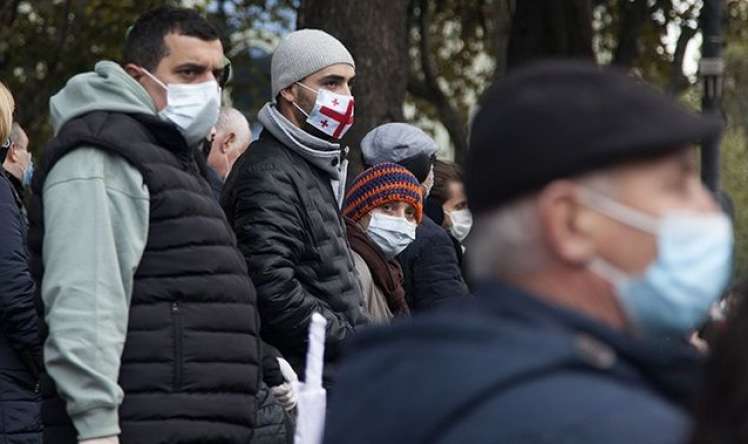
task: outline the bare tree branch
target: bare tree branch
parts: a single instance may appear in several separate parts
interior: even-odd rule
[[[440,120],[447,130],[455,149],[455,161],[460,164],[464,163],[464,158],[467,151],[467,136],[466,123],[459,112],[450,102],[448,98],[439,85],[438,80],[438,74],[433,57],[435,57],[431,42],[431,38],[428,27],[433,17],[428,0],[422,0],[418,2],[420,13],[418,19],[418,28],[420,36],[419,51],[423,80],[419,80],[416,76],[411,73],[408,80],[408,92],[431,103],[435,106]]]
[[[633,2],[629,1],[623,1],[619,2],[619,13],[620,21],[617,40],[618,43],[614,52],[613,64],[626,67],[632,67],[639,54],[639,39],[642,28],[650,12],[647,0],[634,0]]]
[[[697,29],[684,24],[681,27],[681,33],[677,41],[676,47],[673,56],[673,60],[671,66],[671,70],[670,81],[668,89],[671,94],[676,95],[681,93],[690,86],[690,81],[683,71],[683,64],[686,51],[688,44],[697,33]]]

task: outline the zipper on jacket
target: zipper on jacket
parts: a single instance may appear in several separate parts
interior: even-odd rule
[[[179,304],[178,302],[174,302],[171,307],[174,341],[174,372],[173,389],[176,391],[181,389],[183,374],[183,334],[182,315]]]

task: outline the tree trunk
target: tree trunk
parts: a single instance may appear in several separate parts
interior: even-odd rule
[[[405,99],[409,64],[407,42],[407,0],[368,0],[364,1],[340,0],[303,0],[298,14],[298,28],[316,28],[324,30],[339,39],[351,52],[356,63],[356,78],[353,92],[356,102],[355,123],[343,140],[351,149],[349,156],[351,163],[350,171],[353,175],[361,170],[360,142],[367,132],[379,125],[387,122],[404,120],[403,105]]]
[[[507,55],[507,66],[510,70],[532,60],[555,57],[595,59],[592,44],[592,9],[591,0],[517,0],[511,31]]]

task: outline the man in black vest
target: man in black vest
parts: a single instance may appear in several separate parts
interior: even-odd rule
[[[225,184],[221,203],[237,234],[239,245],[246,258],[250,274],[257,287],[263,339],[278,348],[298,373],[303,374],[308,328],[313,312],[318,312],[327,318],[326,363],[334,361],[341,344],[353,334],[358,326],[366,321],[360,287],[339,209],[344,193],[347,148],[343,149],[338,141],[353,123],[353,98],[350,94],[350,82],[355,74],[353,57],[340,42],[323,31],[304,29],[290,34],[273,53],[271,70],[273,102],[267,104],[259,111],[258,118],[263,127],[260,137],[238,160]],[[329,382],[331,366],[327,365],[326,375]]]
[[[94,71],[74,76],[50,102],[56,137],[45,148],[43,164],[34,178],[30,243],[39,301],[44,310],[47,334],[44,351],[46,373],[42,381],[45,440],[57,443],[196,443],[201,442],[246,443],[252,438],[260,380],[258,318],[255,293],[233,235],[205,179],[205,165],[197,148],[215,123],[220,104],[219,84],[224,58],[218,34],[198,13],[187,9],[163,7],[141,15],[127,36],[123,65],[106,61],[97,63]]]

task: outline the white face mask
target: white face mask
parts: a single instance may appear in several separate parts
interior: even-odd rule
[[[334,139],[341,139],[353,125],[354,101],[353,96],[343,95],[339,94],[323,89],[315,90],[299,82],[295,82],[300,86],[318,94],[311,113],[306,112],[294,102],[291,103],[303,114],[307,117],[306,122],[318,130]]]
[[[614,286],[617,296],[629,319],[641,333],[651,336],[671,335],[683,336],[699,326],[706,318],[713,303],[718,299],[728,282],[731,269],[733,238],[732,223],[723,212],[701,213],[677,211],[667,212],[664,216],[657,218],[622,204],[602,194],[588,190],[584,195],[588,205],[603,214],[628,226],[653,235],[657,238],[657,257],[642,274],[634,276],[628,274],[602,259],[597,259],[590,268]]]
[[[159,112],[159,116],[176,124],[187,143],[191,147],[195,146],[210,134],[212,127],[217,123],[221,102],[221,91],[217,82],[213,80],[195,84],[171,84],[166,85],[145,69],[145,73],[167,91],[167,106]]]
[[[367,233],[374,243],[384,252],[385,256],[389,259],[393,258],[399,254],[411,243],[415,240],[417,224],[408,221],[404,218],[391,216],[378,212],[371,212],[372,216],[367,229]]]
[[[447,213],[449,216],[452,223],[449,229],[451,234],[458,240],[462,242],[466,239],[472,227],[473,221],[472,215],[469,209],[466,208],[461,210],[449,212]]]

